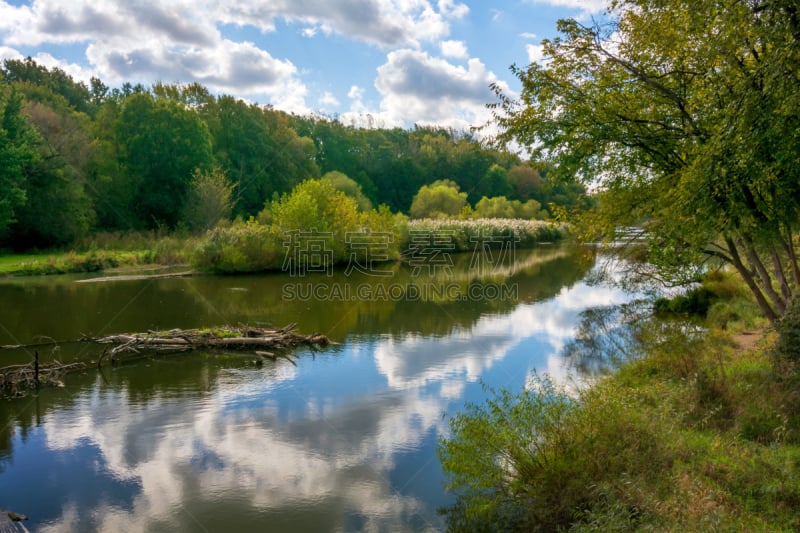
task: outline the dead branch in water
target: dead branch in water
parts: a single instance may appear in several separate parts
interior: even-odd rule
[[[109,354],[112,359],[118,355],[130,352],[151,351],[156,350],[161,352],[176,351],[224,349],[253,352],[271,349],[283,350],[303,346],[318,348],[328,346],[332,342],[322,334],[304,335],[293,332],[295,324],[280,329],[267,329],[248,326],[182,330],[178,329],[166,331],[115,335],[89,340],[97,343],[114,345]]]
[[[63,386],[62,376],[69,371],[82,370],[95,365],[100,368],[105,358],[113,364],[138,357],[192,351],[236,351],[255,354],[262,365],[264,359],[276,360],[280,356],[297,365],[285,352],[291,349],[304,346],[319,350],[333,343],[325,335],[319,334],[306,335],[295,333],[295,323],[279,329],[260,328],[244,325],[237,327],[228,326],[205,329],[176,329],[165,331],[151,331],[144,333],[124,333],[95,338],[85,336],[74,342],[95,343],[104,346],[103,352],[96,363],[90,361],[65,364],[56,361],[46,365],[39,365],[39,383],[36,382],[36,371],[33,364],[13,365],[0,368],[0,395],[19,396],[38,386]],[[21,345],[1,348],[27,348],[34,345]]]

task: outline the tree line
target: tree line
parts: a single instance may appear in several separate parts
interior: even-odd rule
[[[49,69],[30,59],[4,61],[0,81],[0,248],[25,249],[67,245],[95,231],[207,229],[205,212],[222,209],[222,216],[247,218],[260,214],[271,201],[306,180],[327,176],[343,187],[354,188],[371,206],[385,204],[394,212],[408,213],[414,197],[423,186],[445,181],[454,184],[472,207],[500,196],[517,206],[533,200],[540,206],[538,216],[548,216],[548,205],[571,210],[587,203],[584,186],[573,180],[553,181],[548,166],[523,160],[514,153],[482,143],[471,134],[442,128],[366,129],[351,127],[326,117],[291,115],[270,107],[248,103],[229,95],[215,95],[199,83],[139,85],[126,84],[112,89],[95,77],[87,84],[75,80],[59,68]],[[213,205],[214,196],[230,196],[230,207]]]

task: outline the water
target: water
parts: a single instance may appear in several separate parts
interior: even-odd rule
[[[235,277],[202,277],[78,284],[76,277],[11,279],[0,281],[0,345],[36,342],[44,337],[66,340],[113,333],[245,323],[280,326],[296,321],[302,333],[322,332],[341,344],[323,352],[294,351],[294,363],[282,359],[259,367],[242,354],[183,354],[67,376],[64,389],[48,389],[27,398],[0,403],[0,506],[30,515],[28,528],[37,531],[432,531],[444,528],[436,509],[451,502],[436,455],[437,441],[448,432],[447,416],[486,396],[482,384],[520,390],[536,371],[564,379],[570,372],[558,351],[573,336],[580,311],[588,306],[624,301],[625,295],[606,287],[589,286],[583,281],[596,260],[589,250],[547,246],[527,253],[517,252],[516,263],[479,280],[468,258],[459,258],[451,272],[417,276],[397,265],[389,278],[340,273],[299,278],[281,274]],[[97,358],[91,345],[62,343],[57,350],[42,349],[42,359]],[[324,288],[328,302],[298,297],[307,283]],[[0,351],[3,364],[28,361],[32,355],[24,350]],[[352,301],[346,291],[366,286],[372,301]],[[415,296],[412,301],[375,290],[389,285]],[[444,284],[451,290],[425,291]]]

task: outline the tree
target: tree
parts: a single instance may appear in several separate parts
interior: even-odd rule
[[[230,184],[224,173],[216,167],[210,171],[205,172],[196,168],[190,187],[184,211],[183,218],[190,230],[198,232],[203,232],[213,228],[221,221],[227,219],[231,216],[233,205],[233,193],[236,185]]]
[[[123,169],[128,172],[134,185],[132,203],[138,216],[139,223],[146,227],[153,228],[162,225],[174,227],[180,218],[191,179],[196,169],[208,169],[212,162],[211,138],[208,129],[196,113],[171,100],[157,99],[146,93],[135,93],[126,98],[115,124],[115,134],[119,147],[119,155]]]
[[[77,82],[69,75],[61,69],[57,68],[50,69],[37,63],[32,58],[28,57],[24,60],[6,59],[4,63],[5,82],[48,89],[52,93],[60,96],[65,99],[69,106],[75,110],[91,114],[94,110],[92,103],[92,94],[83,82]]]
[[[467,194],[459,191],[458,185],[449,180],[441,180],[428,185],[423,185],[413,199],[409,213],[412,218],[445,218],[458,216],[467,205]]]
[[[674,284],[693,280],[711,258],[731,265],[741,274],[766,316],[773,321],[783,314],[800,280],[795,241],[800,215],[800,97],[796,88],[800,83],[800,18],[795,1],[725,0],[704,3],[685,0],[621,0],[615,3],[611,22],[586,27],[571,19],[558,22],[562,37],[543,43],[547,63],[514,70],[524,86],[518,102],[501,95],[495,114],[504,130],[503,140],[516,140],[529,149],[534,158],[546,160],[555,176],[578,178],[603,190],[594,222],[605,238],[613,239],[616,228],[622,225],[644,225],[649,261],[657,278]]]
[[[38,134],[30,127],[22,114],[22,97],[18,94],[0,87],[0,237],[4,236],[9,226],[15,221],[18,210],[26,203],[26,178],[39,158],[35,146],[38,141]]]
[[[349,197],[354,199],[357,203],[359,211],[364,212],[374,209],[372,203],[363,193],[361,187],[357,182],[341,172],[335,171],[331,171],[322,176],[321,180],[327,181],[337,190],[342,192]]]
[[[516,207],[520,206],[520,201],[510,201],[503,196],[489,198],[485,196],[475,205],[473,216],[476,218],[515,218],[517,211]]]
[[[300,136],[290,127],[288,116],[278,111],[247,103],[226,95],[218,98],[216,102],[207,105],[204,114],[207,123],[212,134],[214,153],[218,163],[230,180],[236,184],[235,214],[249,216],[257,214],[273,195],[289,192],[295,185],[306,179],[319,177],[319,171],[314,160],[314,143],[310,138]],[[195,87],[193,92],[198,94],[199,88]]]
[[[17,223],[12,226],[11,241],[15,248],[46,247],[65,244],[85,235],[95,220],[90,198],[86,191],[87,174],[89,162],[93,155],[92,140],[88,131],[88,118],[85,114],[76,112],[67,106],[56,109],[39,102],[27,102],[23,111],[32,125],[36,127],[39,137],[37,144],[38,162],[30,168],[25,184],[27,202],[18,209]]]
[[[530,166],[524,165],[517,165],[508,170],[508,180],[513,192],[513,197],[522,201],[530,199],[542,199],[543,184],[541,176],[535,169]]]

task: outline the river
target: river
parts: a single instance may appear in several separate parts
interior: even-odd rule
[[[185,354],[145,360],[67,376],[63,388],[46,389],[24,398],[0,401],[0,507],[29,515],[28,528],[33,531],[439,531],[445,526],[436,509],[453,501],[443,488],[444,477],[436,455],[437,441],[448,433],[448,416],[486,397],[485,386],[519,390],[538,372],[563,380],[572,373],[559,351],[574,335],[580,312],[587,307],[624,302],[626,295],[610,287],[589,285],[585,280],[597,261],[592,249],[546,246],[523,252],[489,272],[476,273],[475,260],[465,253],[440,272],[419,272],[397,264],[382,271],[216,277],[211,276],[84,283],[85,276],[0,279],[0,345],[30,343],[49,337],[60,341],[115,333],[235,324],[282,326],[296,321],[299,333],[323,333],[340,344],[322,351],[297,350],[291,358],[256,366],[252,357],[235,354]],[[57,348],[42,348],[42,360],[98,357],[89,345],[61,341]],[[31,360],[29,350],[0,351],[3,365]]]

